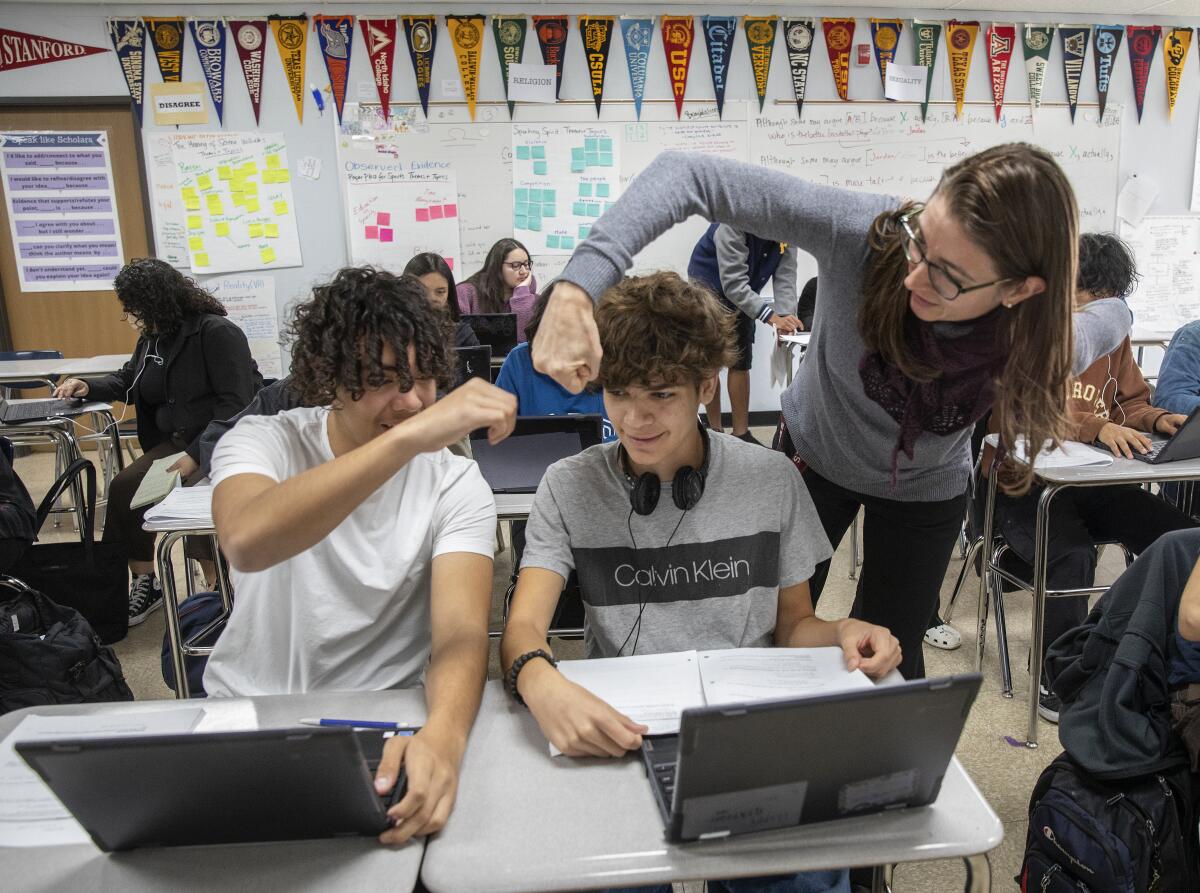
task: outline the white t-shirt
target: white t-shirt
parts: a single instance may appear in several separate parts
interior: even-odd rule
[[[431,561],[440,554],[459,552],[493,555],[496,513],[493,495],[475,463],[442,450],[417,456],[377,490],[315,546],[262,572],[233,573],[235,597],[232,615],[207,664],[203,685],[210,696],[242,696],[327,690],[378,690],[419,684],[431,650]],[[215,486],[233,476],[250,472],[281,482],[334,459],[327,435],[328,408],[299,408],[268,417],[246,417],[220,439],[213,456],[210,476]]]

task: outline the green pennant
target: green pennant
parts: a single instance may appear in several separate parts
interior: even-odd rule
[[[527,19],[523,16],[510,16],[494,15],[492,19],[492,28],[502,75],[502,82],[507,100],[509,68],[510,64],[521,64],[527,29]],[[510,100],[507,102],[511,120],[514,112],[515,102]]]

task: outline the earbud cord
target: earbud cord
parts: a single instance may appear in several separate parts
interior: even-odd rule
[[[630,656],[636,654],[636,649],[640,636],[640,631],[644,610],[648,603],[644,598],[645,590],[639,583],[639,606],[638,613],[630,630],[615,656],[620,656],[623,649],[629,641],[630,637],[634,636],[634,641]],[[690,509],[684,509],[667,541],[663,548],[664,552],[669,547],[683,520]],[[631,520],[635,510],[631,507],[627,520],[627,527],[635,552],[639,550],[632,531]],[[633,635],[636,628],[637,636]]]
[[[125,420],[129,404],[129,399],[133,389],[144,372],[149,361],[153,359],[160,367],[164,361],[159,352],[159,343],[160,339],[156,337],[153,352],[148,351],[144,357],[142,365],[135,376],[124,396],[122,412],[120,417],[113,420],[98,430],[92,429],[79,421],[77,417],[71,417],[76,425],[91,434],[102,435]]]

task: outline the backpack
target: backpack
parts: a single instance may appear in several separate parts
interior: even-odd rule
[[[1090,777],[1064,753],[1054,760],[1041,775],[1031,797],[1026,851],[1020,875],[1015,878],[1024,893],[1043,890],[1082,893],[1190,893],[1196,889],[1200,874],[1197,870],[1196,820],[1190,776],[1186,767],[1117,782],[1102,782]]]
[[[178,622],[181,641],[200,646],[214,646],[224,628],[224,606],[219,592],[205,591],[193,594],[180,603],[178,610]],[[208,656],[186,656],[184,660],[190,698],[207,697],[202,684]],[[178,693],[175,681],[175,672],[168,635],[164,634],[161,652],[161,667],[164,681],[171,690]],[[200,636],[205,630],[209,630],[206,635]],[[210,629],[220,620],[220,625]]]
[[[118,660],[111,648],[103,644],[87,621],[75,610],[59,605],[14,578],[0,577],[0,714],[25,707],[96,702],[134,700],[133,694],[126,683]]]

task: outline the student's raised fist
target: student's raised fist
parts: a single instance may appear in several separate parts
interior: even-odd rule
[[[517,401],[514,395],[478,378],[472,378],[430,407],[395,428],[421,452],[432,452],[459,441],[473,430],[487,428],[489,442],[495,444],[507,437],[515,426]]]
[[[535,370],[549,376],[572,393],[580,393],[586,385],[597,377],[602,353],[598,332],[594,319],[594,307],[590,296],[581,288],[573,283],[561,280],[555,284],[531,349],[532,360]]]

